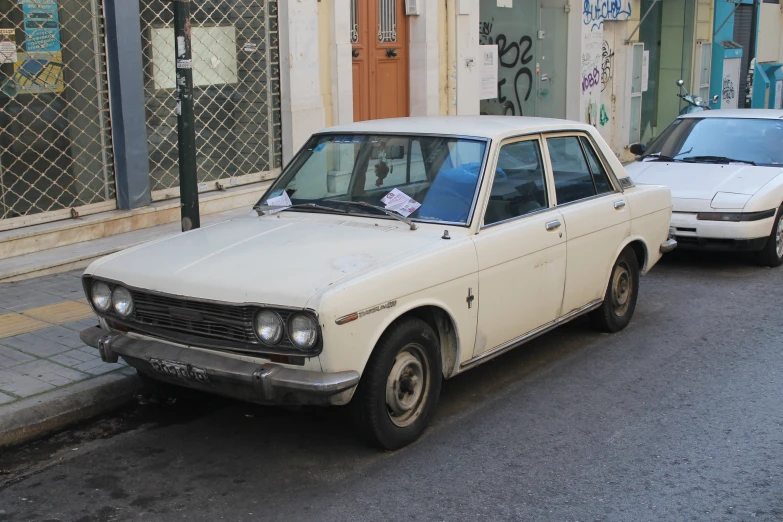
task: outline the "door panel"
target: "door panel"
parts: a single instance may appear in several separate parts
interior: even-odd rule
[[[604,296],[607,279],[619,247],[630,234],[630,214],[625,197],[621,192],[616,192],[606,174],[605,167],[596,154],[591,141],[584,135],[547,136],[546,141],[558,205],[568,232],[566,281],[562,307],[563,316]]]
[[[559,317],[564,287],[566,263],[566,237],[562,214],[551,207],[550,186],[546,178],[540,138],[506,142],[501,146],[483,218],[483,228],[473,238],[479,261],[479,319],[474,356],[478,355],[519,337]]]
[[[383,118],[409,116],[409,75],[408,20],[404,11],[404,0],[352,0],[353,36],[353,53],[354,121]]]
[[[567,63],[567,40],[568,14],[565,8],[566,2],[562,0],[545,0],[541,3],[540,14],[540,28],[542,32],[537,47],[537,59],[540,69],[537,78],[537,93],[538,97],[536,115],[542,117],[565,118],[566,96],[566,76],[563,64]]]
[[[547,224],[557,220],[564,224],[563,216],[555,209],[550,210],[484,229],[474,237],[479,263],[479,292],[478,296],[479,318],[474,357],[559,318],[566,271],[566,240],[565,225],[553,230],[547,230]]]
[[[626,200],[622,193],[612,193],[582,202],[578,202],[559,208],[569,233],[565,292],[563,300],[563,315],[604,297],[609,273],[615,260],[617,249],[630,234],[630,218]],[[617,209],[614,205],[617,201],[627,205]]]

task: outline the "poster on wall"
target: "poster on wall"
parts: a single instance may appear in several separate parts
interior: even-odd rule
[[[235,25],[224,26],[192,27],[192,55],[193,85],[197,87],[238,83],[237,37]],[[176,78],[174,40],[174,29],[171,27],[151,28],[151,38],[153,73],[153,79],[156,89],[176,89]]]
[[[61,52],[55,53],[18,53],[19,59],[16,64],[13,79],[17,89],[17,94],[27,94],[58,93],[64,91],[63,65]]]
[[[480,45],[482,60],[480,99],[494,99],[498,97],[498,45]]]
[[[649,80],[649,63],[650,51],[646,49],[643,53],[642,62],[641,85],[641,92],[645,92],[648,90]]]
[[[56,0],[27,1],[20,2],[23,9],[23,25],[25,33],[25,52],[30,53],[59,53],[61,49],[59,14],[59,7]]]
[[[783,109],[783,80],[777,80],[775,88],[775,109]]]
[[[15,29],[11,28],[12,29],[0,29],[0,64],[11,63],[15,63],[18,61],[15,35]]]

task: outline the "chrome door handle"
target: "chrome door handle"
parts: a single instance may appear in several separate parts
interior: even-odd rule
[[[561,224],[559,220],[556,220],[548,222],[545,225],[547,231],[555,230],[561,226]]]
[[[619,210],[625,207],[626,205],[627,204],[623,201],[617,201],[615,202],[614,203],[614,208],[618,210]]]

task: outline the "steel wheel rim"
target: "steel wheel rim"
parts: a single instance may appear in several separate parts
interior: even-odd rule
[[[783,216],[778,220],[776,238],[775,236],[776,246],[776,251],[778,258],[783,258]]]
[[[393,424],[401,428],[411,425],[421,414],[426,404],[429,388],[429,365],[422,346],[412,343],[404,347],[397,355],[387,379],[386,394],[386,404],[389,417]]]
[[[619,317],[623,316],[628,310],[631,300],[633,290],[631,274],[630,268],[626,261],[622,261],[617,266],[613,274],[611,292],[612,305],[614,313]]]

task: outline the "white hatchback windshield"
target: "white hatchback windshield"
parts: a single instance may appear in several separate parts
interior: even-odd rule
[[[433,136],[403,135],[315,135],[273,185],[256,207],[262,210],[291,207],[291,210],[348,212],[384,216],[383,209],[413,220],[467,224],[479,181],[487,143],[483,140]]]
[[[714,118],[681,118],[676,120],[651,144],[642,157],[642,161],[655,160],[712,163],[744,162],[762,166],[783,166],[783,121],[776,119],[738,118]]]

